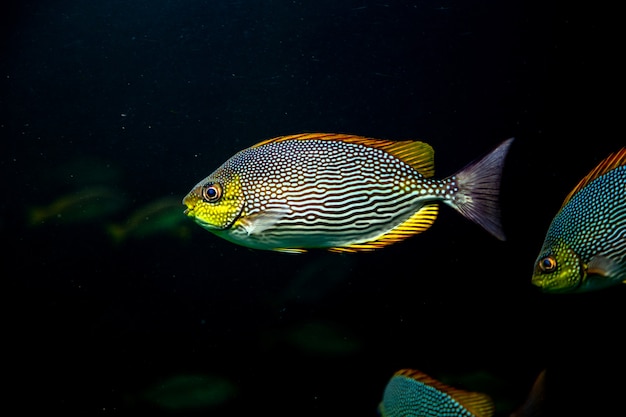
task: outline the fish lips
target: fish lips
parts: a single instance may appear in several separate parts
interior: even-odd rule
[[[198,224],[204,228],[209,229],[216,228],[201,218],[197,216],[194,210],[196,205],[195,206],[194,201],[197,197],[191,193],[183,199],[183,203],[186,207],[183,214],[191,218]]]

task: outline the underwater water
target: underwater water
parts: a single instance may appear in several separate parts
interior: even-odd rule
[[[599,7],[534,1],[213,1],[29,0],[4,4],[0,66],[0,167],[4,188],[0,219],[3,240],[4,338],[8,402],[23,411],[77,411],[84,415],[146,412],[238,416],[261,412],[279,416],[374,416],[389,377],[400,368],[417,368],[447,383],[490,394],[496,404],[496,416],[506,416],[523,402],[541,369],[553,370],[546,415],[610,409],[624,390],[624,380],[609,381],[625,368],[622,344],[625,288],[571,296],[540,294],[530,283],[533,265],[547,228],[568,192],[596,163],[625,143],[619,107],[623,72],[615,13]],[[515,137],[506,161],[501,193],[502,221],[507,240],[501,242],[445,205],[432,227],[421,234],[374,252],[339,254],[316,251],[297,255],[248,249],[218,238],[184,217],[181,200],[191,187],[238,151],[265,139],[302,132],[337,132],[394,140],[419,139],[435,148],[435,176],[448,176],[510,137]]]

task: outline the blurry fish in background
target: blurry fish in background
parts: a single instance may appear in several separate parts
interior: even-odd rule
[[[289,252],[304,252],[308,249],[319,248],[342,252],[374,250],[405,239],[428,229],[437,217],[439,203],[446,203],[499,239],[505,240],[500,224],[499,191],[504,160],[513,139],[506,140],[482,159],[467,166],[455,174],[442,179],[434,179],[434,151],[430,145],[417,141],[390,141],[343,134],[312,133],[279,137],[261,142],[236,154],[210,175],[198,183],[184,198],[185,214],[205,229],[229,241],[252,248]]]
[[[448,416],[489,417],[494,415],[495,407],[491,397],[484,393],[461,390],[443,383],[429,376],[418,370],[410,369],[403,369],[396,372],[385,387],[383,398],[378,408],[379,414],[383,417],[407,417],[414,416],[429,417]]]
[[[237,389],[233,382],[225,378],[216,375],[198,374],[182,374],[163,379],[141,393],[141,400],[168,412],[190,412],[204,410],[219,406],[229,401],[236,395]]]
[[[545,400],[545,382],[546,370],[544,369],[538,375],[531,389],[525,402],[520,407],[510,414],[510,417],[541,417],[546,415]]]
[[[555,293],[578,293],[607,288],[626,282],[626,147],[610,155],[601,162],[579,182],[565,199],[562,206],[552,221],[535,264],[531,283],[546,292]]]
[[[309,354],[329,356],[338,356],[352,354],[361,349],[361,343],[351,336],[347,330],[343,329],[339,326],[324,322],[313,321],[304,323],[290,330],[286,336],[286,341],[300,350]]]
[[[127,202],[127,199],[123,192],[113,187],[105,186],[88,186],[82,189],[62,195],[47,205],[32,207],[28,210],[27,224],[30,226],[38,226],[49,223],[56,224],[70,224],[101,221],[103,219],[123,209]]]
[[[191,231],[185,216],[181,215],[180,208],[180,199],[169,196],[157,199],[142,206],[129,216],[127,220],[121,223],[112,223],[107,226],[107,231],[115,243],[119,243],[129,238],[140,239],[156,235],[169,235],[181,238],[185,238],[189,237]]]

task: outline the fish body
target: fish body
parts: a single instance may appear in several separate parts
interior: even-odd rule
[[[602,161],[574,187],[553,219],[547,231],[543,245],[535,262],[531,283],[546,292],[557,293],[579,293],[606,288],[626,282],[626,148],[623,148]]]
[[[163,378],[140,393],[139,399],[165,412],[180,413],[189,413],[206,412],[230,401],[237,395],[237,388],[234,382],[221,376],[212,374],[180,374]]]
[[[455,174],[442,179],[434,179],[433,149],[429,144],[417,141],[392,141],[340,134],[313,133],[279,137],[265,141],[237,153],[214,172],[194,186],[183,200],[186,215],[192,218],[202,227],[227,240],[251,248],[301,253],[314,247],[347,252],[377,249],[422,232],[432,225],[438,213],[438,202],[448,204],[498,238],[504,240],[499,217],[498,195],[504,159],[512,140],[505,141],[488,155]]]
[[[127,204],[127,199],[123,193],[117,189],[105,186],[90,186],[61,196],[56,199],[47,205],[34,207],[30,208],[28,215],[28,224],[31,226],[39,226],[47,223],[62,224],[74,224],[98,221],[105,217],[109,216],[123,208]]]
[[[476,392],[461,390],[445,384],[415,369],[403,369],[396,372],[386,385],[381,403],[378,408],[379,414],[383,417],[406,417],[410,416],[433,417],[447,416],[486,417],[493,416],[495,409],[493,401],[487,394]]]
[[[144,238],[155,235],[162,234],[168,234],[183,238],[188,236],[189,232],[185,218],[180,215],[180,202],[178,198],[167,196],[152,201],[139,208],[133,213],[122,223],[109,223],[106,228],[114,243],[120,243],[129,238]]]

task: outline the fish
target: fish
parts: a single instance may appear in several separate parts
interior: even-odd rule
[[[27,222],[30,227],[35,227],[50,223],[53,224],[75,224],[99,221],[106,217],[110,216],[119,211],[127,204],[127,198],[123,192],[117,188],[98,185],[96,186],[87,186],[60,196],[48,204],[39,206],[29,207],[27,215]]]
[[[285,338],[285,341],[302,352],[307,354],[311,354],[317,356],[345,356],[354,354],[361,349],[361,343],[346,329],[342,328],[336,324],[319,321],[304,322],[289,330]]]
[[[216,408],[232,400],[237,394],[238,389],[234,382],[224,377],[214,374],[180,374],[161,378],[157,382],[147,388],[140,393],[140,399],[164,411],[171,412],[194,412],[205,411]]]
[[[609,288],[626,282],[626,148],[621,148],[604,159],[583,178],[578,183],[566,197],[561,207],[552,220],[547,232],[541,249],[535,261],[531,279],[531,283],[546,293],[581,293]]]
[[[120,243],[128,239],[141,239],[160,234],[166,234],[182,238],[187,238],[190,234],[184,217],[180,215],[180,202],[179,198],[170,196],[164,196],[151,201],[140,207],[121,223],[110,223],[106,226],[106,230],[114,243]]]
[[[383,417],[400,417],[411,416],[432,417],[443,416],[492,417],[495,412],[495,406],[491,397],[485,393],[462,390],[448,385],[418,370],[405,368],[395,372],[385,387],[382,400],[379,404],[378,409],[379,415]]]
[[[283,252],[301,253],[311,249],[323,249],[335,252],[369,251],[385,247],[427,230],[438,216],[438,203],[447,204],[501,240],[505,240],[500,219],[499,192],[504,160],[513,139],[507,139],[481,159],[470,164],[453,175],[440,179],[434,179],[434,150],[428,143],[413,140],[393,141],[338,133],[302,133],[268,139],[238,152],[208,176],[196,184],[183,199],[184,213],[202,227],[220,237],[245,247]]]

